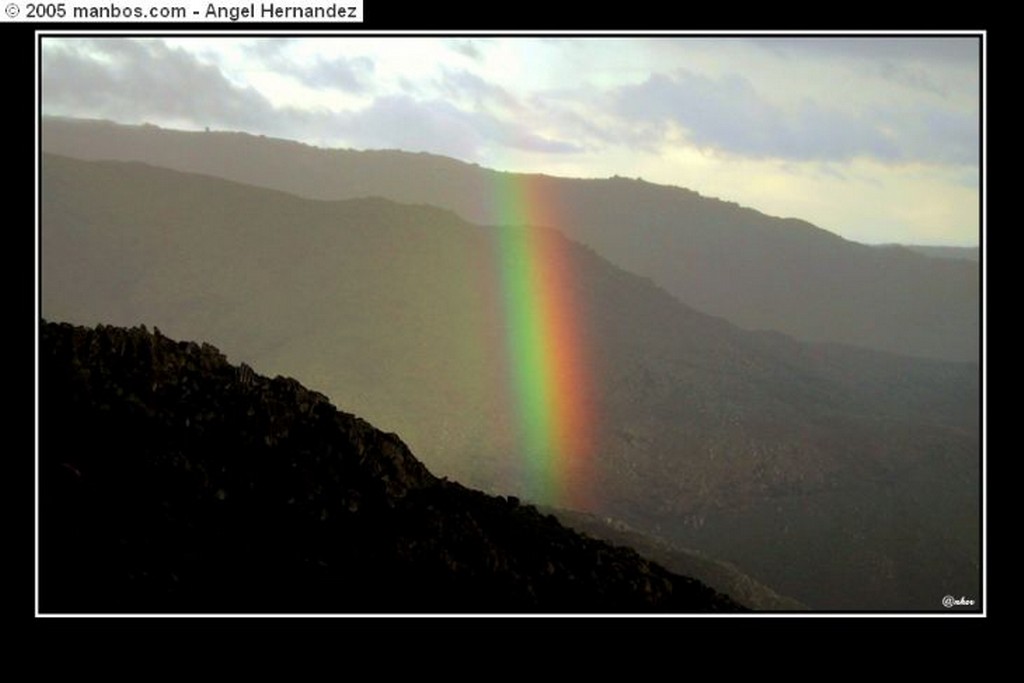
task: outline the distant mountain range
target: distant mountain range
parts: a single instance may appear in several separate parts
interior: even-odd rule
[[[901,247],[933,258],[952,259],[960,259],[975,262],[980,262],[980,249],[977,247],[964,247],[921,245],[885,245],[881,248]]]
[[[236,133],[198,133],[70,119],[45,118],[41,131],[44,151],[81,158],[140,161],[182,171],[201,173],[323,200],[377,197],[449,209],[470,222],[487,225],[522,223],[551,227],[594,249],[617,266],[646,277],[688,305],[746,328],[779,331],[801,340],[840,342],[891,352],[938,359],[979,362],[980,354],[980,276],[978,264],[959,259],[931,259],[908,249],[882,249],[852,242],[800,220],[777,218],[686,190],[624,178],[585,180],[497,172],[440,156],[392,151],[325,150],[288,141]]]
[[[980,389],[978,364],[930,361],[829,344],[803,344],[776,333],[751,333],[688,307],[649,281],[617,268],[598,254],[547,228],[474,226],[449,211],[376,199],[318,201],[214,178],[135,163],[82,161],[46,154],[42,166],[42,310],[46,318],[85,324],[155,324],[173,337],[211,340],[237,361],[303,381],[340,405],[401,436],[431,469],[477,487],[551,504],[524,479],[524,448],[509,400],[509,370],[503,353],[508,331],[501,298],[501,244],[510,237],[546,241],[574,277],[552,284],[552,297],[571,295],[577,305],[594,406],[584,511],[621,520],[634,528],[732,563],[755,578],[813,609],[942,610],[939,600],[948,593],[980,595]]]
[[[678,574],[694,578],[720,591],[751,609],[762,611],[775,611],[798,612],[806,611],[807,607],[798,601],[779,594],[741,571],[733,565],[710,558],[698,552],[681,548],[646,535],[617,520],[580,512],[542,507],[541,511],[555,515],[563,524],[595,538],[632,548],[651,560]]]
[[[695,580],[675,575],[626,549],[581,536],[514,498],[492,497],[432,476],[395,435],[382,433],[357,417],[337,411],[326,398],[285,377],[265,378],[246,366],[232,366],[212,345],[175,341],[148,330],[43,324],[40,353],[40,610],[45,613],[363,613],[544,613],[739,611],[740,605]]]

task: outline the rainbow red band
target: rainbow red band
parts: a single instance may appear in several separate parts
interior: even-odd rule
[[[587,507],[590,495],[594,419],[592,385],[578,284],[567,240],[552,228],[557,227],[556,206],[540,177],[502,173],[496,195],[499,258],[506,347],[511,377],[507,378],[515,397],[519,443],[525,466],[527,492],[537,501],[579,508]]]

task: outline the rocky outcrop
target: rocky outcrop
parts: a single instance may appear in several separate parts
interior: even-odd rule
[[[82,327],[44,322],[41,332],[39,489],[40,530],[39,595],[41,612],[675,612],[740,609],[736,603],[695,580],[677,576],[631,551],[579,535],[516,499],[490,496],[433,476],[395,435],[383,433],[291,379],[261,377],[245,364],[235,367],[211,345],[174,341],[144,328]]]

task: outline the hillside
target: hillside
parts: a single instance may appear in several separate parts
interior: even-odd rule
[[[779,595],[769,587],[762,584],[728,563],[721,562],[692,550],[681,548],[638,532],[622,522],[585,513],[555,509],[550,509],[560,522],[592,537],[633,548],[648,558],[676,573],[697,579],[729,595],[746,606],[759,611],[784,611],[789,612],[806,611],[807,607],[794,599]]]
[[[977,264],[957,259],[933,259],[909,250],[882,249],[855,243],[800,220],[777,218],[683,189],[624,178],[585,180],[497,172],[439,156],[391,151],[325,150],[287,141],[234,133],[196,133],[86,121],[46,118],[41,140],[45,151],[87,159],[135,160],[178,170],[207,174],[311,198],[329,200],[378,196],[405,203],[428,204],[454,211],[470,222],[488,225],[523,222],[552,227],[593,249],[619,267],[648,278],[690,306],[747,328],[779,331],[802,340],[846,343],[900,354],[976,363],[980,357],[980,272]]]
[[[398,432],[431,469],[477,487],[613,517],[643,531],[731,562],[778,591],[816,609],[938,609],[935,593],[979,591],[979,378],[977,365],[924,361],[833,345],[804,345],[778,334],[750,333],[689,308],[653,284],[617,268],[590,250],[542,228],[472,226],[448,211],[375,199],[326,202],[138,164],[84,162],[46,155],[42,170],[42,304],[44,317],[84,324],[155,324],[172,336],[211,340],[232,357],[274,374],[291,375],[387,430]],[[522,341],[508,309],[507,246],[521,240],[542,242],[557,257],[563,279],[550,283],[550,299],[573,298],[578,327],[571,352],[583,359],[586,378],[564,400],[587,407],[587,450],[574,473],[560,473],[558,460],[538,474],[515,398],[520,377],[508,355]]]
[[[893,246],[899,246],[904,248],[934,258],[949,259],[961,259],[976,262],[980,262],[980,249],[977,247],[959,247],[924,245],[890,245]]]
[[[738,610],[740,605],[693,580],[674,575],[627,550],[578,535],[514,498],[488,496],[431,475],[398,438],[334,408],[326,398],[285,377],[265,378],[246,366],[234,366],[212,345],[173,341],[147,329],[85,328],[45,323],[40,334],[40,599],[42,612],[333,612],[672,612]]]

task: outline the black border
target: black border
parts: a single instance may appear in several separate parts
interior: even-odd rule
[[[287,37],[302,37],[303,32],[326,30],[355,33],[355,37],[389,37],[392,31],[408,31],[413,35],[431,30],[430,37],[511,37],[521,35],[520,30],[552,37],[580,37],[598,32],[601,37],[635,37],[639,31],[667,31],[668,29],[616,18],[616,29],[602,28],[600,20],[587,21],[588,16],[601,17],[601,12],[593,6],[590,15],[576,15],[570,22],[563,19],[556,25],[573,27],[550,30],[529,22],[521,28],[482,33],[480,21],[457,16],[453,19],[437,14],[437,5],[417,4],[401,8],[401,16],[388,20],[375,18],[372,12],[364,24],[344,23],[328,27],[315,24],[214,24],[208,23],[172,24],[50,24],[46,25],[18,24],[19,35],[16,41],[18,58],[25,54],[25,40],[31,41],[30,67],[11,70],[30,77],[35,92],[30,130],[36,130],[41,120],[41,76],[36,69],[36,51],[40,50],[43,33],[51,31],[69,37],[84,35],[104,37],[129,37],[136,36],[163,37],[200,31],[203,37],[243,38],[270,32]],[[437,619],[417,616],[401,619],[391,617],[365,618],[313,615],[288,621],[298,622],[294,629],[303,630],[302,624],[321,626],[348,622],[362,633],[371,634],[405,623],[407,628],[418,629],[428,623],[431,630],[443,624],[442,631],[471,631],[479,624],[497,624],[539,630],[559,630],[570,625],[575,629],[608,631],[600,624],[626,626],[632,634],[670,622],[675,629],[720,634],[724,625],[749,632],[748,626],[767,621],[782,631],[801,630],[826,617],[841,617],[825,620],[832,623],[872,624],[875,629],[881,620],[897,628],[897,624],[924,626],[924,631],[947,627],[939,624],[958,623],[957,630],[965,633],[977,633],[988,616],[988,545],[986,535],[988,518],[986,470],[988,462],[986,448],[980,449],[983,467],[979,502],[982,514],[982,559],[981,566],[983,591],[980,600],[984,613],[981,617],[971,612],[942,613],[872,612],[865,618],[855,612],[768,613],[751,617],[693,618],[682,615],[665,618],[642,615],[638,618],[605,617],[597,618],[580,615],[553,618],[541,616],[514,619],[467,617]],[[979,175],[981,190],[981,232],[979,239],[982,267],[980,271],[982,290],[987,297],[986,205],[987,193],[987,59],[988,35],[978,28],[981,76],[980,83],[980,123],[983,134],[979,141]],[[135,623],[155,625],[157,621],[171,632],[187,629],[216,630],[219,624],[236,628],[251,624],[281,622],[280,618],[221,617],[197,616],[173,619],[122,617],[104,620],[120,631],[123,627],[126,633]],[[721,31],[711,28],[680,28],[684,35],[690,31],[714,31],[713,38],[786,36],[813,37],[877,37],[877,34],[853,34],[851,29],[839,33],[817,29],[785,29],[784,33],[761,29],[738,29],[732,21],[729,31]],[[983,363],[979,368],[983,397],[988,398],[986,365],[988,348],[985,328],[987,305],[982,305],[982,333]],[[36,622],[95,625],[96,617],[36,617]],[[16,158],[40,159],[38,140],[25,137],[25,143],[32,150],[24,158],[17,147]],[[922,31],[908,30],[883,34],[887,37],[922,37]],[[34,328],[38,329],[42,304],[33,306]],[[29,613],[34,615],[34,594],[28,593]],[[926,34],[947,34],[958,29],[937,29]],[[364,10],[376,4],[374,0],[364,0]],[[42,283],[35,275],[35,293],[39,292]],[[982,413],[983,434],[987,432],[986,414]],[[428,28],[437,22],[444,20],[444,28]],[[32,586],[35,580],[35,563],[31,562]],[[34,548],[34,522],[29,523]],[[41,179],[37,168],[35,181],[37,187]],[[35,424],[34,404],[30,424]],[[551,20],[545,8],[540,14]],[[29,196],[35,196],[33,187],[27,190]],[[675,33],[663,37],[674,38],[681,34]],[[35,496],[30,496],[33,513]],[[37,381],[32,368],[33,387]],[[34,461],[30,476],[34,477]],[[659,38],[657,34],[643,37]],[[35,340],[33,336],[33,355],[35,351]]]

